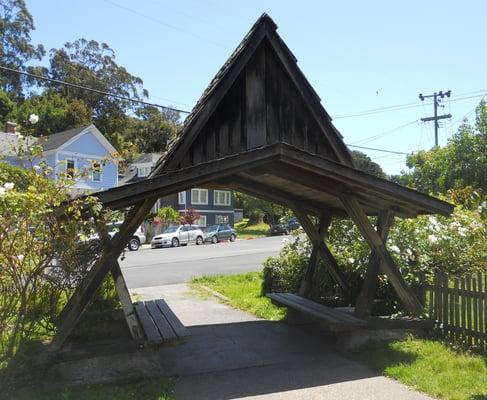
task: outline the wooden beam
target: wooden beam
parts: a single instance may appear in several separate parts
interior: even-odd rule
[[[324,262],[329,272],[333,279],[340,287],[344,293],[347,299],[350,297],[350,290],[339,270],[339,267],[332,254],[322,239],[318,231],[313,224],[306,213],[301,207],[294,203],[290,203],[290,207],[300,222],[303,228],[307,234],[313,245],[317,249],[318,253]]]
[[[355,315],[361,318],[364,318],[370,315],[373,307],[373,302],[377,287],[377,283],[381,260],[377,252],[372,251],[370,256],[369,261],[361,291],[358,297],[355,308]],[[394,219],[393,213],[388,210],[384,210],[379,213],[377,221],[377,232],[383,242],[386,243],[390,228],[392,227]]]
[[[282,153],[281,160],[289,165],[305,169],[314,173],[334,179],[346,184],[353,185],[356,191],[365,191],[371,195],[378,195],[387,199],[390,203],[390,210],[397,204],[409,209],[413,209],[417,212],[438,213],[444,215],[449,215],[453,212],[454,206],[448,203],[417,191],[374,176],[364,172],[306,152],[284,143],[281,143]]]
[[[271,163],[279,158],[280,148],[279,144],[275,144],[256,149],[247,151],[220,159],[211,161],[191,167],[175,171],[170,171],[160,175],[154,176],[132,184],[129,184],[92,194],[106,207],[117,209],[126,207],[142,200],[150,196],[155,196],[160,197],[180,191],[196,185],[216,180],[265,163]]]
[[[111,269],[111,274],[114,281],[116,292],[122,306],[124,316],[132,338],[136,340],[142,340],[144,337],[142,329],[135,313],[135,309],[131,300],[131,297],[121,270],[118,260],[115,260]],[[101,220],[97,225],[98,234],[103,244],[103,247],[107,249],[111,247],[111,238],[106,227],[105,221]]]
[[[49,351],[56,351],[60,349],[69,335],[72,331],[102,282],[104,278],[110,271],[126,245],[146,216],[158,198],[150,197],[137,205],[129,212],[120,229],[111,240],[109,248],[105,246],[101,255],[91,268],[68,302],[65,307],[66,311],[63,310],[63,319],[55,336],[49,346]]]
[[[366,214],[357,200],[352,196],[340,198],[344,207],[373,251],[377,253],[381,260],[380,267],[384,273],[388,276],[389,280],[396,292],[408,311],[415,316],[421,315],[423,311],[423,307],[412,290],[408,286],[391,256],[388,251],[385,244],[379,235],[370,223]]]
[[[302,280],[300,286],[298,293],[302,296],[307,297],[309,290],[309,285],[314,275],[316,268],[318,260],[318,249],[314,246],[313,246],[308,265]],[[319,220],[318,231],[322,241],[324,240],[327,234],[330,225],[332,220],[331,214],[327,212],[323,212]]]

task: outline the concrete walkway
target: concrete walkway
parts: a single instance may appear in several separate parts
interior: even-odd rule
[[[332,340],[328,339],[320,332],[275,322],[261,320],[225,305],[212,298],[204,299],[195,294],[184,284],[173,285],[130,290],[139,299],[164,298],[185,325],[189,327],[192,335],[186,343],[172,347],[163,347],[158,352],[157,359],[158,369],[168,375],[177,377],[175,390],[177,400],[192,399],[204,400],[249,399],[394,399],[417,400],[430,398],[390,379],[383,377],[359,363],[346,359],[334,350]]]

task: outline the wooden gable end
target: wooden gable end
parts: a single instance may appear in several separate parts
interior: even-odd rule
[[[284,142],[313,154],[317,154],[335,161],[340,161],[328,140],[328,135],[337,135],[335,131],[324,132],[305,103],[298,89],[283,66],[268,40],[264,38],[246,65],[222,99],[185,154],[180,160],[179,168],[187,167],[278,142]]]
[[[180,136],[158,168],[158,173],[163,170],[168,171],[195,165],[245,151],[280,142],[289,144],[307,152],[353,167],[351,156],[339,133],[333,125],[329,116],[322,106],[319,98],[299,68],[296,59],[276,32],[277,27],[268,15],[263,15],[254,25],[228,60],[216,75],[188,117]]]

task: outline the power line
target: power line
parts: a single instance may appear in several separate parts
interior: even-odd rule
[[[418,122],[417,118],[416,120],[407,123],[403,125],[397,127],[369,137],[363,138],[357,141],[356,141],[352,143],[359,144],[363,144],[388,135],[398,131],[413,124]]]
[[[374,148],[361,146],[348,144],[346,145],[350,147],[358,148],[362,149],[375,151],[388,153],[393,154],[405,155],[409,155],[410,153],[395,151],[383,149]]]
[[[0,66],[0,69],[10,72],[16,73],[30,77],[35,79],[47,81],[75,88],[93,92],[122,100],[128,101],[145,105],[185,114],[189,114],[191,112],[184,110],[175,108],[167,106],[160,105],[155,103],[151,103],[136,99],[92,88],[68,82],[26,72],[18,70],[3,66]]]
[[[389,106],[379,108],[371,109],[360,111],[353,113],[340,115],[333,117],[336,119],[350,118],[370,115],[380,113],[386,112],[397,111],[414,108],[422,107],[422,104],[414,103],[408,103]],[[457,96],[449,101],[451,102],[461,101],[473,98],[482,97],[487,94],[487,89],[477,91],[464,93]]]

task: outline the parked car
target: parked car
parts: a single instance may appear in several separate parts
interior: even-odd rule
[[[297,229],[301,228],[301,226],[297,218],[292,218],[285,222],[281,222],[274,224],[270,224],[269,234],[274,235],[287,235],[291,233],[293,231]]]
[[[140,246],[146,242],[146,237],[143,226],[139,226],[133,236],[127,244],[127,248],[131,251],[137,251],[140,247]],[[110,236],[113,237],[119,230],[123,222],[124,221],[118,221],[114,223],[107,224],[107,229]]]
[[[198,225],[174,225],[169,227],[161,234],[154,236],[151,242],[151,248],[166,247],[177,247],[181,245],[185,246],[189,243],[193,243],[200,245],[204,243],[204,233]]]
[[[226,224],[221,224],[217,225],[213,225],[207,228],[205,234],[205,241],[210,242],[214,244],[219,242],[221,240],[230,240],[231,242],[235,241],[237,237],[237,233],[235,229],[233,229],[230,225]]]
[[[137,251],[140,247],[146,240],[146,236],[143,227],[139,226],[133,236],[127,244],[127,248],[131,251]],[[118,232],[120,228],[124,221],[117,221],[117,222],[106,224],[107,228],[108,234],[112,237]],[[87,239],[90,241],[99,241],[99,237],[98,234],[93,234]]]

